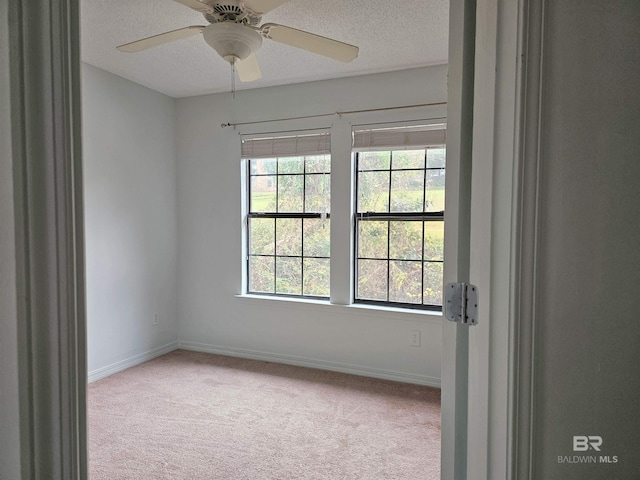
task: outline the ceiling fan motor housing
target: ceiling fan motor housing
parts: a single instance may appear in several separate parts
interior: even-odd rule
[[[203,31],[203,36],[206,42],[222,57],[230,63],[243,60],[251,54],[259,49],[262,43],[262,36],[257,32],[249,27],[233,22],[218,22],[207,26]]]

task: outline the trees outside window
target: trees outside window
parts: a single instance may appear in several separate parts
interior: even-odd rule
[[[326,154],[304,156],[248,159],[248,252],[247,259],[248,281],[248,292],[282,295],[327,298],[329,294],[330,223],[329,217],[330,197],[330,156]]]
[[[385,150],[360,152],[356,153],[356,212],[355,216],[356,236],[355,298],[357,302],[378,303],[429,309],[441,309],[442,303],[444,220],[445,148],[441,146],[410,150]]]
[[[349,192],[340,193],[356,200],[352,206],[354,233],[353,256],[354,302],[433,310],[442,310],[445,189],[445,124],[361,128],[352,130],[354,168]],[[246,293],[330,299],[330,237],[331,173],[330,134],[324,130],[243,139],[242,156],[246,163]],[[344,242],[349,242],[349,235],[345,234]],[[346,183],[337,182],[343,189]]]

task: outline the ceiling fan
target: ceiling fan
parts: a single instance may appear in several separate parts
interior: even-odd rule
[[[255,53],[262,46],[262,37],[343,62],[350,62],[358,56],[358,47],[325,37],[274,23],[268,23],[258,26],[265,14],[290,0],[224,0],[208,3],[204,3],[198,0],[173,0],[203,14],[209,26],[191,26],[167,32],[118,46],[117,49],[122,52],[134,53],[156,46],[202,33],[206,42],[225,60],[235,67],[241,82],[249,82],[261,78],[261,72]]]

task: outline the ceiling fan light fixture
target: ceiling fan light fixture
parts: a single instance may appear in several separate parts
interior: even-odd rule
[[[238,23],[228,22],[219,22],[207,26],[203,31],[203,36],[206,42],[222,57],[230,63],[243,60],[259,49],[262,43],[262,36],[256,31],[251,28]]]

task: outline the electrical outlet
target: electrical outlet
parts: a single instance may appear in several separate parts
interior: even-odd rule
[[[158,313],[155,313],[152,322],[152,326],[158,326],[160,322],[159,315]]]
[[[409,345],[419,347],[421,343],[421,332],[417,330],[411,330],[410,332]]]

